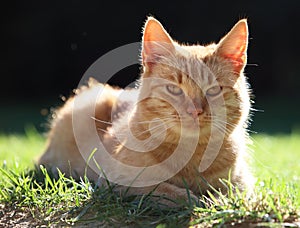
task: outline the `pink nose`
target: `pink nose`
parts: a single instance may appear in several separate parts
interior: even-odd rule
[[[195,119],[201,114],[203,113],[203,109],[199,107],[190,107],[192,106],[188,107],[187,112],[189,114]]]

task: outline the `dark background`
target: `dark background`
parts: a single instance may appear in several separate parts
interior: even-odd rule
[[[273,133],[282,132],[287,133],[300,129],[300,96],[299,92],[300,84],[300,52],[299,48],[300,34],[300,0],[280,1],[276,0],[229,1],[140,1],[66,1],[22,1],[1,7],[1,36],[0,73],[1,77],[0,104],[0,132],[23,132],[26,125],[33,124],[38,130],[45,131],[44,123],[51,107],[61,104],[60,95],[69,96],[91,64],[104,54],[111,50],[120,46],[141,40],[141,29],[147,16],[152,14],[162,23],[173,38],[182,42],[206,44],[213,41],[217,41],[230,30],[233,25],[241,18],[248,18],[250,34],[250,42],[248,52],[248,65],[246,72],[255,95],[255,108],[265,111],[255,113],[254,122],[251,129],[255,131]],[[137,77],[139,70],[139,66],[135,65],[120,71],[109,83],[122,86],[126,85]]]

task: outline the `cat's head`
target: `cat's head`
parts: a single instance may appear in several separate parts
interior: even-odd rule
[[[174,41],[165,30],[159,21],[151,17],[146,22],[143,35],[142,57],[143,71],[141,81],[141,101],[138,107],[137,112],[143,113],[143,118],[150,120],[158,118],[164,121],[171,132],[177,134],[183,134],[187,136],[198,131],[202,139],[206,142],[214,126],[216,131],[226,132],[226,135],[230,134],[235,128],[243,125],[248,115],[250,104],[249,95],[245,78],[243,72],[247,60],[248,30],[246,20],[240,20],[225,37],[216,44],[211,44],[206,46],[196,45],[181,45]]]

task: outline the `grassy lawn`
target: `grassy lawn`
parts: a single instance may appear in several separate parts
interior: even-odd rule
[[[45,139],[33,130],[28,130],[25,135],[0,135],[0,227],[7,226],[37,226],[44,225],[48,226],[57,224],[67,226],[75,225],[86,226],[99,226],[168,227],[177,227],[198,225],[198,227],[208,227],[212,226],[223,227],[239,226],[244,227],[250,224],[254,224],[267,227],[282,224],[292,227],[299,225],[300,209],[300,133],[294,133],[290,135],[253,135],[253,143],[250,154],[253,170],[258,180],[255,191],[255,196],[249,199],[242,193],[235,195],[231,194],[232,189],[229,183],[229,195],[209,198],[202,197],[198,206],[182,202],[178,208],[169,208],[159,207],[159,203],[147,195],[141,198],[121,196],[113,193],[111,188],[97,188],[86,180],[76,182],[61,175],[58,180],[53,180],[49,174],[44,170],[38,173],[30,172],[34,167],[34,160],[43,150]]]

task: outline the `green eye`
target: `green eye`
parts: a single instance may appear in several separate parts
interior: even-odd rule
[[[220,94],[222,90],[222,87],[218,86],[214,86],[210,88],[206,91],[206,95],[208,96],[212,96],[210,97],[215,96],[216,96]]]
[[[184,91],[180,88],[174,85],[167,85],[166,87],[168,92],[172,94],[177,96],[182,94],[183,92]]]

